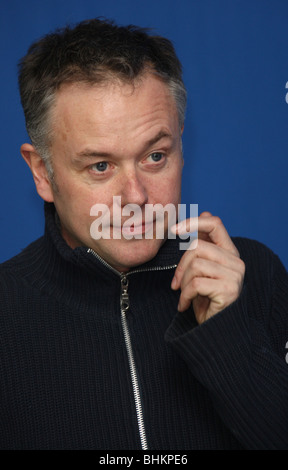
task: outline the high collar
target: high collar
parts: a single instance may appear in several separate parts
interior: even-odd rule
[[[60,233],[55,207],[53,203],[45,203],[45,237],[51,246],[52,245],[57,251],[61,258],[67,262],[87,270],[91,273],[101,272],[101,276],[118,276],[114,269],[107,264],[99,255],[95,256],[89,248],[90,247],[81,246],[74,249],[70,248]],[[165,267],[177,264],[184,253],[179,249],[179,239],[176,238],[167,240],[160,249],[154,258],[136,268],[140,270],[150,269],[154,267]]]
[[[13,271],[21,280],[26,285],[27,296],[31,290],[41,294],[42,301],[49,308],[51,297],[60,304],[65,304],[71,311],[84,312],[88,315],[92,315],[96,308],[102,310],[107,315],[114,311],[112,307],[119,298],[121,283],[121,274],[112,268],[100,258],[92,254],[87,247],[82,246],[74,249],[68,246],[62,236],[56,220],[56,213],[54,204],[45,202],[45,235],[34,242],[13,259],[6,263],[6,268]],[[179,249],[179,239],[168,239],[160,249],[155,257],[146,263],[129,272],[129,289],[137,293],[136,296],[152,296],[157,297],[159,291],[167,288],[167,282],[170,286],[174,270],[170,268],[176,266],[183,254]]]

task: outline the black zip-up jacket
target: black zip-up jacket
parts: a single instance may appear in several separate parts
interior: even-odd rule
[[[288,276],[278,258],[267,248],[256,242],[238,238],[234,240],[246,265],[245,283],[240,297],[230,306],[198,327],[191,307],[184,313],[176,313],[179,294],[170,288],[175,267],[183,253],[178,248],[178,240],[168,240],[153,260],[124,277],[107,266],[85,247],[70,249],[62,238],[55,223],[53,204],[46,204],[46,234],[0,268],[0,449],[99,449],[103,450],[122,449],[177,450],[202,449],[288,449]]]

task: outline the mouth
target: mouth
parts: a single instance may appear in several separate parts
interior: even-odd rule
[[[133,223],[126,226],[123,224],[122,228],[122,232],[123,236],[128,235],[142,235],[150,231],[153,226],[153,222],[147,223],[148,222],[144,223],[136,224]]]
[[[114,234],[119,234],[121,233],[123,237],[127,236],[128,237],[139,236],[139,237],[151,232],[153,229],[154,225],[154,221],[149,222],[145,221],[147,222],[133,223],[129,222],[129,223],[124,222],[121,226],[117,226],[113,225],[110,227]]]

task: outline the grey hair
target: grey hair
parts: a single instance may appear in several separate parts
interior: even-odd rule
[[[56,98],[55,91],[49,90],[43,100],[39,105],[37,112],[27,123],[27,131],[33,145],[43,161],[47,170],[48,176],[50,181],[53,182],[54,172],[52,162],[51,148],[52,138],[51,111],[53,108]]]
[[[131,25],[123,27],[117,25],[112,21],[98,18],[84,21],[73,27],[68,26],[45,36],[31,45],[27,53],[19,63],[19,85],[22,104],[25,116],[27,130],[32,143],[45,163],[50,178],[53,179],[53,171],[51,149],[53,134],[53,111],[56,102],[57,92],[62,84],[69,83],[104,84],[113,79],[132,84],[147,71],[159,77],[167,86],[175,100],[178,112],[180,129],[183,126],[186,106],[186,91],[182,78],[182,67],[171,42],[166,38],[148,33],[147,29]]]

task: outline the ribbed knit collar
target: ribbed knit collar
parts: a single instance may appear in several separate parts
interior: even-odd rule
[[[109,269],[106,264],[89,252],[89,248],[83,246],[73,249],[69,247],[61,235],[56,219],[56,213],[54,203],[45,203],[45,237],[49,244],[51,250],[57,250],[58,254],[67,262],[94,273],[98,272],[105,276],[108,275],[113,275],[113,269]],[[153,259],[142,265],[137,267],[137,269],[144,269],[158,266],[159,267],[164,267],[178,263],[183,253],[179,248],[179,239],[168,239],[160,249],[157,254]]]
[[[119,297],[121,284],[121,275],[115,270],[89,251],[87,247],[70,248],[63,238],[56,220],[56,213],[54,204],[45,202],[45,235],[32,243],[18,255],[5,263],[5,269],[13,275],[18,277],[25,286],[27,293],[32,289],[42,293],[43,302],[47,302],[51,297],[61,304],[65,304],[71,311],[84,312],[88,315],[92,315],[97,305],[107,315],[115,311],[108,304]],[[183,254],[179,249],[179,239],[168,239],[163,245],[154,258],[129,273],[130,289],[134,287],[140,297],[143,288],[150,293],[164,288],[172,280],[173,272],[170,268],[176,265]]]

